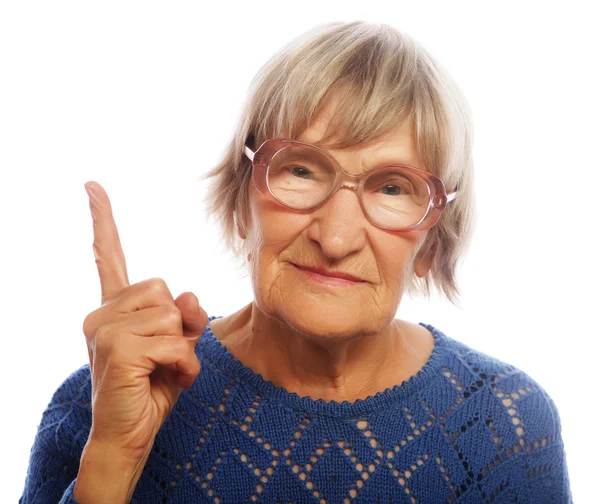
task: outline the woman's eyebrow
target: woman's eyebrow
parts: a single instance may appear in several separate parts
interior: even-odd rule
[[[401,153],[395,154],[388,153],[384,155],[378,156],[376,153],[368,159],[368,165],[363,165],[364,168],[369,171],[378,168],[388,166],[400,165],[413,167],[419,169],[423,169],[420,162],[412,156],[406,153],[402,154]]]
[[[427,171],[417,161],[412,159],[412,157],[400,156],[386,156],[378,159],[370,160],[367,164],[361,163],[361,173],[367,173],[379,168],[391,166],[409,166],[423,171]],[[339,158],[337,162],[340,162]]]
[[[377,149],[372,157],[373,161],[368,163],[370,164],[366,169],[363,165],[363,172],[370,171],[376,168],[395,165],[406,165],[426,171],[420,165],[420,163],[409,154],[399,152],[396,154],[389,152],[390,149],[380,149],[389,151],[388,152],[377,157]],[[318,139],[311,141],[311,138],[307,138],[306,131],[295,140],[315,146],[327,152],[340,162],[338,149],[333,149],[327,144],[322,144],[318,142]]]
[[[374,160],[376,161],[370,164],[377,167],[381,166],[400,165],[406,165],[414,167],[419,169],[419,163],[415,160],[410,157],[400,156],[387,156]]]

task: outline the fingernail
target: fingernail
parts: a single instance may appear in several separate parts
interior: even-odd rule
[[[84,186],[85,189],[88,195],[89,196],[91,197],[94,193],[93,194],[93,189],[89,183],[85,183]]]
[[[183,336],[185,339],[191,342],[195,342],[195,341],[199,340],[202,335],[200,334],[195,334],[197,335],[189,336]]]
[[[97,211],[98,205],[98,197],[92,184],[86,183],[84,187],[88,195],[90,205],[90,209],[93,211]]]

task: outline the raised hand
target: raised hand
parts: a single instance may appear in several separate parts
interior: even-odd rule
[[[109,498],[129,500],[160,428],[177,401],[182,389],[191,387],[200,370],[200,364],[195,352],[196,343],[206,327],[208,318],[194,294],[187,291],[174,300],[165,281],[155,277],[130,286],[124,256],[108,195],[97,182],[87,182],[86,187],[89,196],[94,232],[93,248],[101,285],[101,306],[86,316],[83,326],[88,348],[92,385],[92,426],[82,459],[74,496],[81,502],[103,502]],[[118,487],[113,493],[106,490],[103,499],[95,500],[100,480]],[[120,472],[128,475],[119,477],[112,473],[111,467],[120,468]],[[107,457],[115,459],[111,466],[102,461]]]

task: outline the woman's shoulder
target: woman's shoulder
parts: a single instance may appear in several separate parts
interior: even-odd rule
[[[60,406],[67,406],[71,407],[73,404],[77,404],[84,408],[91,410],[91,376],[89,364],[84,364],[67,375],[59,385],[55,391],[48,406],[60,409]]]
[[[91,382],[90,365],[86,364],[73,371],[62,381],[53,394],[51,399],[43,414],[40,429],[48,433],[53,439],[55,443],[65,443],[69,446],[57,446],[58,450],[78,451],[82,450],[88,437],[92,417],[91,394]]]
[[[506,423],[517,436],[521,445],[534,447],[548,444],[560,438],[561,425],[558,410],[555,403],[543,386],[522,369],[497,357],[471,347],[428,324],[421,324],[433,332],[438,344],[444,348],[439,370],[445,386],[457,392],[456,403],[477,409],[487,414],[486,422],[491,426],[493,414],[498,417],[497,422]]]
[[[479,493],[491,495],[506,490],[506,484],[517,492],[526,488],[529,495],[538,495],[546,502],[571,502],[567,466],[559,415],[556,405],[544,388],[525,371],[510,363],[468,345],[429,324],[420,323],[434,334],[436,345],[434,352],[435,377],[419,392],[414,410],[424,409],[429,417],[423,425],[445,440],[438,447],[444,446],[447,441],[452,447],[447,456],[440,454],[440,460],[453,460],[452,453],[457,454],[460,461],[449,473],[460,474],[460,464],[467,470],[467,482],[476,480]],[[498,487],[499,478],[507,482]]]

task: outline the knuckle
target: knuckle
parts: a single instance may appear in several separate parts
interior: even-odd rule
[[[182,325],[182,316],[181,312],[177,306],[169,304],[164,307],[165,315],[164,313],[164,318],[170,328],[172,326],[178,328]]]
[[[147,302],[153,305],[158,305],[165,304],[172,300],[172,296],[165,280],[159,277],[154,277],[141,282],[143,285],[144,298],[145,296]]]
[[[189,358],[189,366],[186,373],[184,373],[188,376],[192,376],[196,378],[200,374],[201,368],[201,364],[199,360],[195,354],[190,360]]]
[[[115,340],[118,336],[114,332],[114,328],[109,324],[98,327],[93,337],[93,345],[96,352],[101,354],[108,353]]]
[[[93,338],[97,332],[100,328],[107,324],[111,317],[107,315],[107,311],[104,307],[100,307],[92,311],[87,314],[83,321],[82,328],[85,335],[87,339]]]
[[[158,277],[154,277],[147,280],[147,288],[154,293],[161,294],[168,290],[168,287],[164,279]]]
[[[94,332],[92,324],[92,316],[93,312],[91,312],[85,317],[83,321],[82,328],[83,332],[87,339],[93,336]]]
[[[201,369],[201,364],[197,356],[194,353],[193,366],[193,371],[196,376],[200,373]]]
[[[183,338],[170,338],[171,340],[172,350],[176,355],[183,356],[189,351],[189,345],[187,341]]]

